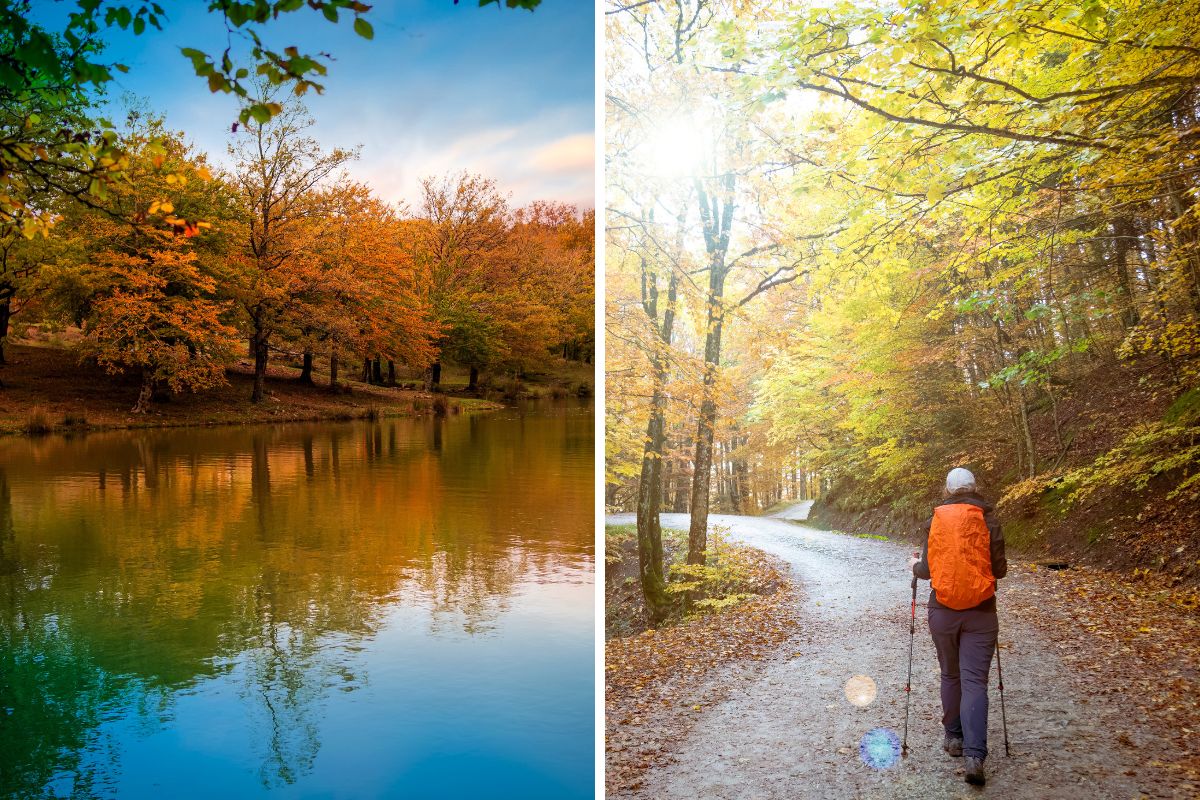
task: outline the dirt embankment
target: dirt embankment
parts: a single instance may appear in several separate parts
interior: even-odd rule
[[[919,543],[918,529],[922,521],[914,516],[898,512],[887,506],[879,506],[859,511],[845,511],[818,499],[812,506],[805,524],[818,529],[851,533],[885,536],[891,539]]]
[[[1036,478],[1019,475],[1011,454],[982,457],[998,444],[983,447],[977,472],[984,494],[995,503],[1010,549],[1032,559],[1066,561],[1125,572],[1145,568],[1194,586],[1200,583],[1200,504],[1186,491],[1173,497],[1172,492],[1196,470],[1186,453],[1175,452],[1181,463],[1170,468],[1171,447],[1189,448],[1196,438],[1183,435],[1157,441],[1151,431],[1164,425],[1200,431],[1200,389],[1181,394],[1154,363],[1144,363],[1125,370],[1102,365],[1070,387],[1062,388],[1056,404],[1030,408],[1031,435],[1038,455]],[[915,543],[920,540],[915,531],[928,515],[912,511],[912,487],[895,487],[895,496],[910,512],[900,513],[887,503],[864,509],[861,498],[880,489],[866,491],[844,476],[813,510],[811,523],[827,529],[887,535]],[[1078,492],[1082,475],[1103,475],[1094,491]],[[925,499],[930,507],[937,498],[938,486],[929,486]],[[1129,445],[1130,433],[1136,433],[1139,444]]]
[[[1067,507],[1060,493],[1051,489],[1032,502],[1001,504],[997,510],[1009,552],[1031,561],[1082,565],[1134,575],[1145,569],[1157,573],[1175,585],[1200,586],[1200,537],[1196,536],[1198,510],[1167,502],[1152,488],[1141,496],[1123,497],[1116,492],[1077,509]],[[807,524],[821,529],[860,534],[880,535],[918,547],[922,542],[925,521],[885,506],[849,511],[819,500],[813,506]]]

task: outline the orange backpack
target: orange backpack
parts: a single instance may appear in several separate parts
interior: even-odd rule
[[[928,542],[928,560],[932,585],[939,603],[951,609],[962,610],[974,607],[995,594],[996,584],[991,568],[990,537],[982,509],[972,504],[956,503],[937,506],[934,511]]]

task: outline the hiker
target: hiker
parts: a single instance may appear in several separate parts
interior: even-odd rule
[[[940,664],[945,751],[952,756],[965,756],[965,781],[977,786],[987,782],[983,764],[987,754],[988,682],[992,657],[997,644],[996,579],[1005,577],[1007,569],[1003,536],[992,507],[978,494],[974,475],[965,468],[954,468],[947,476],[943,498],[924,527],[925,541],[919,557],[910,559],[913,576],[931,581],[932,587],[928,602],[929,626]]]

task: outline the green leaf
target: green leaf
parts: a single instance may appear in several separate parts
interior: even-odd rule
[[[257,123],[262,124],[269,122],[273,115],[271,111],[266,105],[259,103],[254,103],[247,110],[249,114]]]
[[[371,24],[361,17],[357,17],[354,22],[353,27],[355,32],[363,38],[368,40],[372,40],[374,36],[373,28]]]

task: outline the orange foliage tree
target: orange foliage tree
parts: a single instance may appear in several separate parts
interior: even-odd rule
[[[301,300],[324,274],[310,247],[314,228],[310,221],[330,212],[325,204],[329,201],[328,183],[337,177],[339,170],[356,155],[340,148],[325,153],[314,139],[303,134],[314,122],[301,105],[292,102],[269,122],[249,125],[230,153],[238,159],[230,180],[237,188],[242,204],[241,253],[233,259],[222,283],[240,311],[238,323],[249,340],[254,367],[253,403],[263,400],[271,340],[288,326],[289,318],[302,305]]]
[[[404,245],[407,230],[394,208],[372,195],[369,188],[361,184],[344,183],[329,189],[321,204],[332,212],[313,222],[314,281],[308,292],[300,295],[294,324],[305,347],[305,375],[311,381],[311,358],[314,348],[322,348],[330,359],[330,386],[336,386],[340,353],[352,353],[368,361],[371,357],[388,360],[393,384],[395,361],[424,365],[434,356],[434,341],[440,332],[425,297],[418,291],[417,270],[412,254]]]
[[[594,337],[592,310],[594,302],[594,212],[582,215],[571,205],[540,202],[512,212],[492,179],[465,173],[422,182],[423,203],[412,227],[411,245],[421,275],[422,289],[441,330],[427,375],[427,385],[438,386],[443,356],[470,368],[469,389],[475,389],[480,368],[504,368],[521,374],[530,362],[560,348],[565,357],[589,360]]]
[[[231,358],[235,329],[220,320],[226,305],[213,299],[215,280],[200,273],[197,256],[177,235],[157,230],[146,232],[137,248],[130,251],[106,250],[97,255],[92,264],[105,273],[105,284],[92,299],[84,327],[87,336],[83,353],[92,355],[111,372],[141,371],[141,387],[133,412],[145,412],[155,391],[164,386],[175,392],[195,391],[224,383],[226,362]]]
[[[71,208],[59,223],[60,234],[41,256],[45,259],[36,281],[44,314],[77,323],[84,336],[81,355],[93,357],[112,373],[133,371],[141,374],[141,389],[133,411],[144,412],[154,394],[167,389],[175,392],[195,391],[222,383],[236,333],[223,319],[229,305],[218,298],[213,266],[223,258],[228,237],[216,231],[212,222],[188,223],[183,217],[213,219],[229,214],[232,207],[225,187],[210,178],[203,157],[193,153],[178,134],[166,132],[158,120],[143,121],[135,115],[121,146],[130,156],[126,172],[130,180],[113,189],[103,207],[96,209]]]

